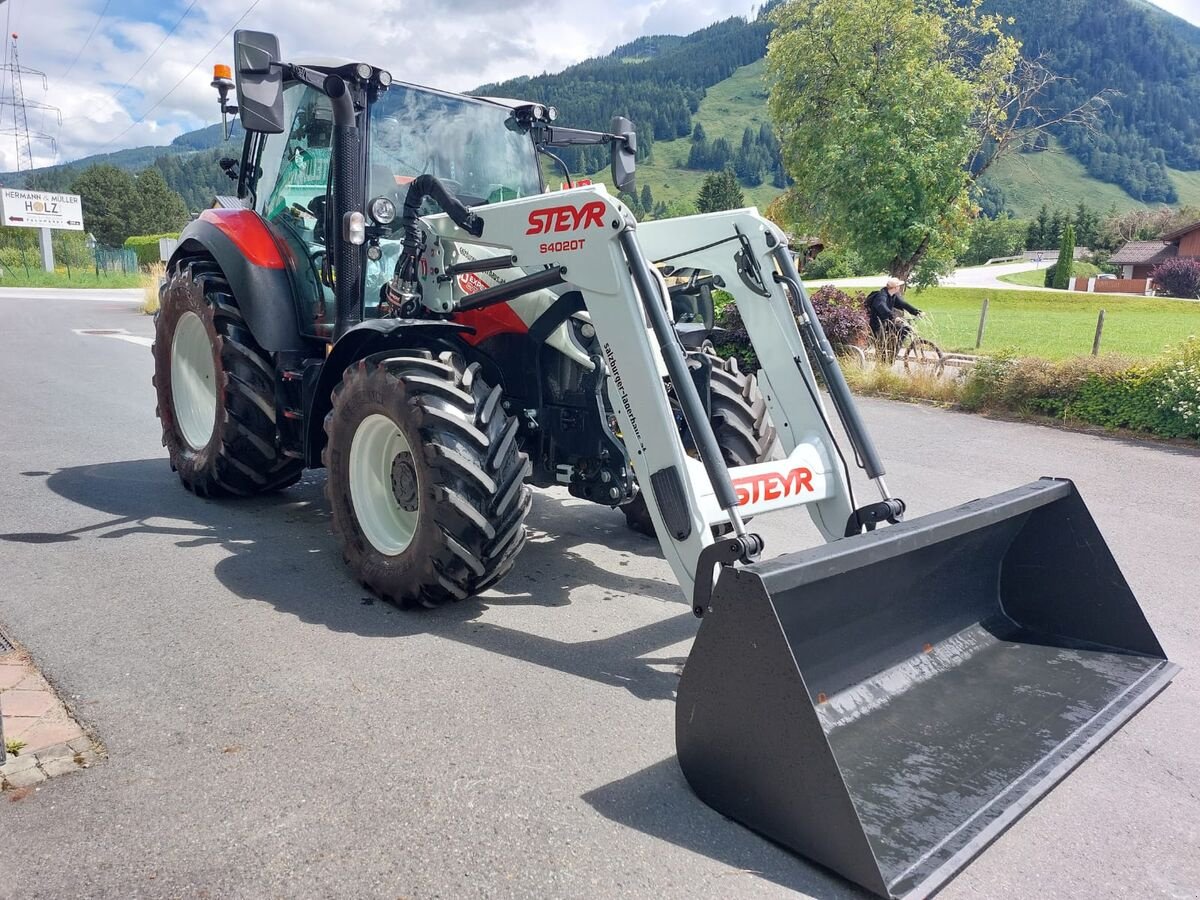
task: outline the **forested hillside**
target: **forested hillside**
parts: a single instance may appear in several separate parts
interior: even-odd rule
[[[1047,96],[1049,109],[1067,110],[1106,90],[1110,111],[1102,118],[1099,135],[1074,126],[1057,131],[1058,142],[1085,165],[1091,177],[1120,186],[1133,198],[1147,202],[1175,203],[1179,198],[1166,167],[1189,171],[1200,168],[1200,30],[1140,0],[986,0],[985,7],[1016,19],[1010,30],[1023,41],[1027,57],[1043,55],[1050,69],[1071,79],[1057,83]]]
[[[557,106],[562,121],[581,128],[607,130],[613,114],[629,116],[638,129],[638,152],[642,159],[652,155],[654,142],[688,136],[693,132],[693,117],[707,89],[731,76],[735,70],[764,56],[771,27],[762,16],[751,22],[736,18],[715,24],[682,38],[657,36],[637,40],[602,58],[586,60],[559,73],[520,78],[479,87],[477,94],[527,99]],[[603,147],[574,150],[563,157],[574,171],[593,171],[606,165],[607,152]]]

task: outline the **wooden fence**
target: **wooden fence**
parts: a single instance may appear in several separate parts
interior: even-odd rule
[[[1074,280],[1073,290],[1078,292],[1123,293],[1147,295],[1151,293],[1152,284],[1151,279],[1097,279],[1077,276]]]

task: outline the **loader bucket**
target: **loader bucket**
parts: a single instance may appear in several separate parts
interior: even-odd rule
[[[723,814],[884,897],[924,897],[939,888],[1165,686],[1174,672],[1082,500],[1070,481],[1045,479],[999,495],[801,553],[721,571],[679,685],[675,728],[680,766],[699,798]]]

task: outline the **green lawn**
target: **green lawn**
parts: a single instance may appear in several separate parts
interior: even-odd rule
[[[1057,359],[1090,353],[1099,309],[1107,311],[1101,350],[1139,358],[1151,358],[1192,335],[1200,335],[1200,303],[1139,297],[1097,296],[1077,293],[997,291],[978,288],[932,288],[922,292],[910,292],[908,299],[928,314],[918,325],[920,332],[948,351],[973,352],[983,297],[989,297],[989,308],[982,353],[1011,349],[1021,354]]]
[[[142,286],[142,276],[138,273],[125,274],[117,273],[105,273],[97,276],[94,269],[73,270],[69,277],[65,268],[61,268],[54,273],[48,273],[39,269],[32,269],[27,273],[22,269],[5,268],[0,276],[0,287],[45,287],[78,289],[85,288],[136,288]]]
[[[1024,271],[1007,275],[998,276],[1000,281],[1032,287],[1044,287],[1045,271],[1044,266],[1043,268]]]

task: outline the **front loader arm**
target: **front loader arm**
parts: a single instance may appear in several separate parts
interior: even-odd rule
[[[735,235],[735,224],[750,241],[736,239],[688,263],[713,269],[730,285],[740,285],[734,253],[753,253],[764,276],[766,295],[744,302],[744,317],[766,371],[765,393],[788,455],[786,460],[727,469],[718,453],[705,452],[705,434],[710,449],[716,446],[707,418],[687,415],[702,461],[687,455],[659,366],[665,357],[668,370],[683,363],[674,330],[668,326],[668,289],[640,243],[645,226],[638,226],[625,206],[598,184],[563,192],[490,205],[477,211],[483,230],[469,242],[503,248],[528,275],[558,270],[565,283],[552,290],[577,289],[583,294],[607,369],[608,392],[631,465],[640,482],[665,555],[687,598],[691,599],[701,552],[713,542],[712,527],[732,522],[739,535],[744,535],[741,516],[806,503],[827,540],[841,536],[852,510],[844,472],[820,408],[815,383],[783,288],[771,278],[770,241],[783,241],[776,228],[750,210],[662,223],[686,222],[684,249]],[[453,307],[448,285],[436,276],[445,263],[440,239],[463,240],[465,235],[444,215],[423,219],[427,233],[421,290],[428,306],[443,313]],[[677,398],[696,397],[694,384],[685,375],[676,385]]]

